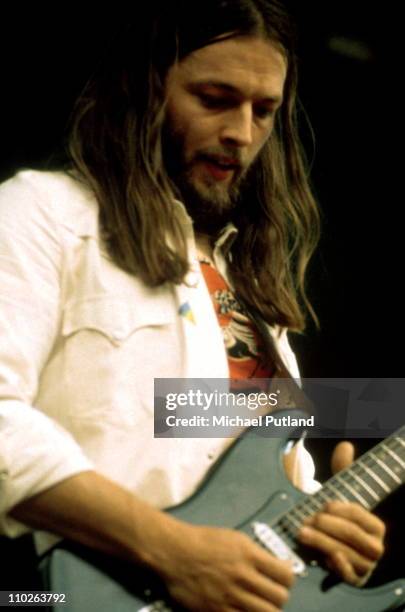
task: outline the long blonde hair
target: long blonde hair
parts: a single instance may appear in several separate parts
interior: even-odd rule
[[[231,278],[236,292],[268,322],[300,331],[305,327],[305,312],[313,313],[305,292],[305,273],[319,236],[319,215],[309,184],[306,166],[298,135],[296,113],[297,77],[293,27],[279,0],[150,0],[145,14],[134,18],[115,41],[109,53],[91,77],[77,102],[73,113],[68,148],[70,163],[94,192],[99,204],[100,225],[111,257],[120,268],[139,277],[149,286],[157,286],[165,282],[181,283],[188,269],[186,240],[181,225],[172,213],[173,186],[163,164],[162,135],[165,117],[164,81],[169,67],[193,51],[226,36],[259,35],[278,45],[286,57],[288,68],[283,105],[278,115],[274,131],[255,162],[234,221],[240,231],[232,247]]]

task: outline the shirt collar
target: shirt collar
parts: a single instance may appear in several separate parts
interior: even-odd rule
[[[238,233],[238,230],[232,222],[228,222],[221,230],[214,244],[214,251],[221,251],[224,256],[227,256],[232,245]],[[192,240],[194,244],[194,236],[193,221],[182,202],[176,199],[173,203],[181,224],[187,233],[187,238]]]

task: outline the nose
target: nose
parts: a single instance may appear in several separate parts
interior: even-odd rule
[[[253,112],[251,104],[247,102],[233,109],[230,109],[226,115],[220,136],[222,144],[241,147],[252,145],[253,137],[252,130]]]

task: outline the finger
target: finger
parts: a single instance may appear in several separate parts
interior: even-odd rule
[[[288,588],[292,586],[296,578],[292,570],[292,562],[281,560],[274,557],[268,553],[259,549],[260,554],[257,554],[253,560],[255,567],[264,575],[274,581]]]
[[[330,568],[343,578],[346,582],[355,586],[359,586],[362,579],[357,573],[354,568],[344,555],[340,551],[336,551],[333,556],[328,559],[327,563]]]
[[[336,445],[332,454],[331,465],[332,473],[335,474],[345,468],[349,466],[353,462],[354,458],[355,452],[353,444],[347,441],[342,441]]]
[[[385,523],[374,514],[364,508],[359,504],[355,502],[345,502],[334,500],[327,503],[324,508],[324,511],[347,519],[355,523],[370,534],[383,538],[385,534]]]
[[[359,553],[342,542],[337,542],[335,538],[333,538],[326,534],[310,527],[305,527],[300,530],[298,534],[298,538],[300,542],[321,552],[331,559],[338,551],[344,554],[347,560],[360,575],[362,575],[370,569],[372,562],[364,557]]]
[[[311,518],[313,519],[305,524],[319,530],[354,549],[367,558],[376,561],[381,558],[384,550],[383,544],[380,538],[366,531],[356,523],[340,516],[323,512],[319,512]]]
[[[360,576],[358,581],[356,584],[356,586],[361,586],[365,585],[370,577],[374,571],[377,565],[377,563],[373,563],[369,570],[361,576]]]
[[[373,562],[368,571],[363,573],[355,570],[345,557],[343,553],[336,551],[333,556],[327,559],[327,564],[330,569],[341,576],[345,581],[358,587],[363,586],[368,580],[372,574],[377,564]]]
[[[289,592],[287,588],[278,583],[273,580],[269,579],[261,574],[256,572],[247,573],[239,580],[239,586],[270,602],[280,608],[281,608],[285,605],[289,598]]]
[[[278,606],[255,595],[244,591],[237,594],[235,601],[231,603],[230,610],[236,610],[239,612],[279,612],[282,610]]]

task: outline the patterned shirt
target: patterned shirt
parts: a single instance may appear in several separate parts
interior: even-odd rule
[[[200,258],[201,269],[216,312],[223,335],[228,357],[231,381],[231,387],[235,390],[241,386],[252,390],[246,379],[271,378],[274,372],[274,368],[266,359],[261,337],[255,325],[235,297],[225,280],[207,258]],[[254,387],[266,391],[267,383],[260,384],[260,381],[254,380]]]

